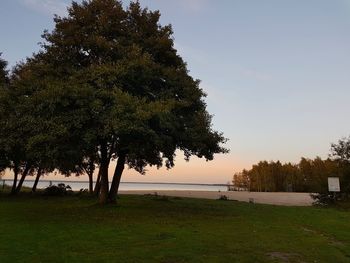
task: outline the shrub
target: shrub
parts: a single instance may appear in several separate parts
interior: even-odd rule
[[[78,193],[78,195],[88,195],[89,194],[89,190],[85,188],[86,189],[82,188],[81,188]]]
[[[226,201],[230,200],[229,199],[226,195],[221,195],[219,198],[219,200]]]
[[[323,206],[335,204],[335,203],[344,201],[349,200],[349,195],[345,193],[319,193],[315,194],[311,194],[311,196],[314,200],[314,204],[317,205],[321,205]]]
[[[47,196],[64,196],[72,192],[72,190],[70,186],[62,183],[57,185],[52,185],[48,187],[45,189],[43,194]]]

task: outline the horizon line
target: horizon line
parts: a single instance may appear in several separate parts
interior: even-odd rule
[[[168,184],[177,185],[192,185],[211,186],[229,186],[232,184],[222,184],[216,183],[212,184],[206,183],[190,183],[178,182],[173,183],[169,182],[170,183],[164,182],[121,182],[121,184],[155,184],[164,185]],[[63,183],[67,182],[72,183],[89,183],[89,181],[81,181],[61,180],[40,180],[39,183],[41,182]],[[13,179],[4,179],[4,178],[0,180],[4,182],[9,181],[13,181]],[[35,180],[24,180],[24,182],[35,182]],[[93,181],[93,183],[96,183],[96,181]],[[108,182],[111,183],[111,181]]]

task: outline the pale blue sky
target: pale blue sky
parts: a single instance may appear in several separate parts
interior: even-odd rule
[[[152,170],[142,181],[160,181],[227,182],[231,177],[233,172],[250,166],[260,160],[277,160],[297,162],[301,156],[313,158],[317,155],[327,157],[331,142],[350,134],[350,0],[170,0],[141,0],[142,5],[161,10],[163,24],[172,23],[175,32],[174,36],[177,49],[187,62],[192,75],[202,80],[202,87],[208,94],[207,102],[210,113],[214,114],[214,127],[223,132],[230,140],[227,145],[231,152],[228,156],[220,156],[210,164],[196,160],[188,165],[179,160],[177,168],[170,172]],[[38,50],[38,44],[43,29],[53,29],[52,13],[65,14],[65,6],[71,1],[59,0],[0,0],[0,50],[11,65]],[[141,180],[135,173],[130,171],[126,180]]]

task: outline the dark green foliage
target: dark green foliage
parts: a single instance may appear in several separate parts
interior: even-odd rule
[[[318,157],[313,160],[302,158],[298,164],[290,164],[292,163],[282,164],[279,162],[260,162],[253,166],[251,170],[244,170],[240,173],[235,173],[233,183],[237,188],[249,189],[251,191],[257,191],[274,192],[279,191],[283,192],[288,191],[317,193],[312,196],[317,204],[331,204],[340,201],[348,200],[350,196],[350,138],[345,138],[340,140],[337,144],[332,144],[331,151],[331,158],[324,160]],[[339,177],[340,181],[341,193],[328,193],[328,177]]]
[[[234,177],[233,184],[238,187],[252,191],[265,192],[299,192],[322,193],[328,193],[328,177],[340,177],[343,191],[346,192],[347,186],[344,179],[349,175],[345,167],[340,165],[338,161],[330,159],[323,160],[320,158],[315,158],[314,160],[302,158],[298,164],[290,164],[292,163],[281,164],[279,161],[275,162],[268,162],[266,161],[260,162],[249,170],[244,170],[240,173],[235,174]]]
[[[230,199],[225,195],[221,195],[219,198],[219,200],[223,201],[227,201]]]
[[[7,62],[1,58],[2,53],[0,51],[0,88],[7,83],[8,83],[8,72],[6,68],[7,66]]]
[[[44,41],[41,51],[23,64],[17,66],[12,75],[11,88],[6,100],[14,105],[6,110],[15,118],[21,117],[17,122],[9,121],[11,126],[6,131],[15,131],[19,124],[26,137],[18,144],[16,139],[24,136],[16,131],[13,139],[14,145],[21,145],[18,159],[20,163],[26,161],[49,170],[57,169],[68,176],[72,173],[81,174],[91,162],[100,166],[101,182],[101,202],[105,202],[108,191],[108,167],[111,160],[118,159],[119,164],[115,172],[109,198],[114,199],[125,164],[143,174],[147,165],[160,167],[165,164],[169,168],[174,167],[175,150],[183,150],[187,160],[193,155],[212,161],[214,154],[228,152],[220,145],[226,141],[221,133],[212,130],[211,117],[207,112],[204,100],[205,94],[199,87],[199,81],[192,78],[189,74],[185,63],[175,50],[171,25],[163,26],[159,24],[160,12],[141,8],[139,2],[133,2],[125,9],[120,1],[112,0],[84,1],[80,4],[73,2],[67,17],[55,17],[55,30],[43,34]],[[6,117],[2,122],[9,122]]]
[[[2,105],[6,91],[6,85],[8,80],[7,78],[7,74],[8,74],[6,70],[7,62],[1,58],[1,52],[0,55],[0,116],[5,116],[5,105]],[[3,147],[3,143],[1,143],[1,136],[0,138],[0,173],[9,166],[9,164],[8,157],[4,148]],[[5,124],[2,122],[0,122],[0,126],[1,125]],[[0,120],[2,119],[1,117]]]
[[[120,1],[104,0],[94,0],[72,5],[66,18],[55,17],[56,29],[52,32],[43,34],[46,42],[43,46],[46,51],[36,57],[40,61],[44,61],[46,70],[54,69],[52,77],[75,79],[78,85],[83,85],[92,92],[92,96],[96,98],[96,106],[102,106],[98,115],[88,120],[93,126],[86,130],[98,145],[105,141],[111,146],[110,150],[117,155],[121,152],[126,152],[128,165],[143,173],[146,164],[161,166],[164,158],[169,169],[173,164],[175,149],[183,149],[188,159],[192,154],[212,160],[214,153],[225,152],[219,145],[224,139],[221,134],[211,130],[211,118],[205,110],[204,93],[198,86],[199,82],[189,76],[185,64],[174,48],[171,26],[160,26],[159,21],[159,11],[154,12],[141,8],[139,3],[133,1],[125,11]],[[91,134],[91,129],[98,130],[99,134]]]
[[[54,185],[49,186],[43,191],[43,195],[48,196],[64,196],[70,193],[72,193],[72,190],[70,186],[69,185],[61,184],[56,185],[58,186]]]
[[[342,161],[340,162],[350,163],[350,137],[346,138],[344,138],[338,141],[338,143],[336,143],[332,144],[331,151],[331,156],[335,158],[337,160]]]
[[[346,138],[344,138],[340,140],[336,144],[332,144],[331,151],[331,157],[338,162],[338,166],[345,172],[343,172],[344,176],[341,177],[341,185],[342,191],[349,194],[350,196],[350,137]]]
[[[339,193],[329,193],[326,191],[320,193],[313,196],[317,204],[326,205],[337,203],[343,201],[350,200],[350,137],[348,138],[344,138],[340,140],[336,144],[332,144],[330,157],[331,156],[336,164],[337,170],[334,174],[329,176],[337,176],[340,178],[340,182],[341,192]]]
[[[323,205],[321,206],[328,205],[332,205],[349,200],[350,195],[347,193],[342,192],[338,193],[331,193],[327,192],[323,193],[311,194],[312,198],[316,201],[314,203],[317,205]]]

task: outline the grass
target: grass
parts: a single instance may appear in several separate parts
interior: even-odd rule
[[[33,196],[26,194],[14,198],[2,195],[0,197],[0,262],[159,262],[169,263],[178,262],[350,262],[350,211],[345,209],[306,207],[282,207],[266,205],[256,205],[229,201],[170,198],[147,196],[122,196],[117,206],[99,207],[93,198],[80,196],[54,197]]]

